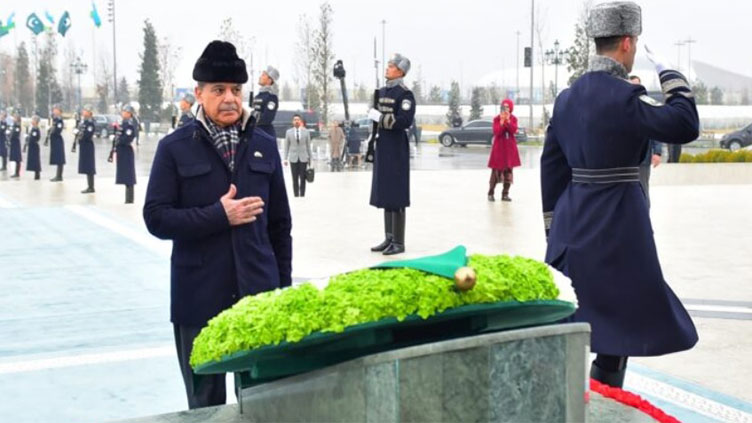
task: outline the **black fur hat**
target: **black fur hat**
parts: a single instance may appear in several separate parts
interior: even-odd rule
[[[238,57],[235,46],[229,42],[215,40],[209,43],[196,63],[193,72],[193,79],[199,82],[222,82],[245,83],[249,80],[244,60]]]

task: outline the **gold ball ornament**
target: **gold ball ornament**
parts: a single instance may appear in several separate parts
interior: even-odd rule
[[[476,283],[477,279],[476,273],[473,268],[467,267],[461,267],[454,273],[455,285],[456,289],[463,292],[473,289]]]

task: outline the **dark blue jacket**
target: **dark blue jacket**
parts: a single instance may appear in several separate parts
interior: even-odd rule
[[[132,119],[123,119],[119,130],[117,134],[116,145],[116,184],[132,185],[136,185],[135,158],[134,150],[132,145],[138,134],[138,124]]]
[[[50,128],[50,165],[63,165],[66,163],[64,141],[62,136],[62,132],[64,128],[64,123],[62,117],[53,118],[52,126]]]
[[[379,91],[379,110],[382,114],[378,128],[378,136],[375,146],[370,204],[375,207],[390,210],[394,210],[409,207],[410,203],[409,175],[410,171],[410,163],[409,140],[407,131],[413,123],[416,105],[413,93],[403,84],[398,84],[393,87],[382,87]]]
[[[10,128],[10,136],[9,144],[10,142],[9,157],[8,161],[22,162],[21,133],[21,124],[14,122]]]
[[[7,121],[6,123],[4,119],[0,121],[0,157],[7,157],[8,153],[7,144],[7,136],[6,132],[8,129]]]
[[[143,213],[147,229],[158,238],[173,240],[171,271],[171,320],[175,323],[190,326],[202,326],[211,318],[244,296],[291,285],[291,263],[292,257],[291,218],[281,162],[276,141],[262,131],[243,134],[237,151],[235,169],[232,173],[213,145],[203,123],[196,119],[160,140],[153,162]],[[252,223],[231,227],[219,198],[228,192],[231,183],[235,184],[238,190],[235,199],[258,195],[265,202],[263,213]]]
[[[255,95],[253,103],[254,117],[257,121],[257,127],[263,130],[269,134],[274,138],[276,138],[276,133],[273,124],[279,105],[278,96],[271,92],[265,91]]]
[[[39,127],[31,127],[27,136],[28,138],[26,171],[32,171],[41,172],[41,167],[40,148],[39,141],[41,137],[41,133]]]
[[[664,280],[658,258],[645,196],[639,182],[630,176],[629,182],[586,182],[572,182],[573,169],[637,169],[645,154],[650,139],[676,144],[687,143],[697,138],[699,130],[698,114],[686,79],[675,71],[664,71],[660,76],[668,99],[663,106],[648,97],[643,86],[629,84],[625,74],[594,71],[585,74],[557,97],[553,115],[546,136],[541,162],[542,201],[548,236],[546,262],[570,277],[578,297],[579,307],[574,316],[575,321],[590,322],[592,329],[591,350],[597,353],[624,356],[653,356],[689,349],[697,342],[697,334],[691,319],[679,300]]]
[[[91,119],[85,119],[79,126],[79,140],[78,142],[79,152],[78,173],[83,174],[92,175],[96,174],[95,157],[95,147],[93,138],[95,130],[95,123],[92,117]]]
[[[180,127],[188,123],[192,120],[194,119],[194,115],[190,112],[182,112],[180,116],[177,126],[178,127]]]

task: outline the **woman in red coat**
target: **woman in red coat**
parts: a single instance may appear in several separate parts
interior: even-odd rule
[[[502,201],[511,201],[509,194],[509,189],[513,181],[513,168],[521,165],[520,159],[515,137],[518,127],[517,119],[512,113],[514,105],[510,99],[506,99],[502,102],[500,114],[495,117],[493,121],[493,129],[494,137],[488,165],[492,170],[489,183],[488,200],[495,201],[494,194],[496,183],[503,182]]]

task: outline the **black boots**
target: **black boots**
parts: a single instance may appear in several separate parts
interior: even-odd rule
[[[125,196],[125,204],[132,204],[134,201],[134,186],[132,185],[126,185]]]
[[[7,169],[7,157],[2,157],[2,168],[1,166],[0,171],[6,171]]]
[[[392,216],[392,227],[393,239],[391,243],[383,252],[384,255],[393,255],[403,253],[405,250],[405,230],[406,216],[405,209],[401,209],[398,211],[391,212]]]
[[[40,173],[39,171],[35,171],[34,181],[35,180],[39,180],[40,178]]]
[[[385,241],[376,246],[371,248],[371,251],[376,252],[382,252],[392,243],[393,237],[392,227],[393,223],[392,212],[384,210]]]
[[[15,162],[15,173],[10,177],[13,178],[19,178],[20,176],[20,172],[21,162],[17,162],[19,161]]]
[[[612,387],[622,388],[624,381],[626,370],[626,366],[628,357],[613,356],[598,354],[593,362],[591,366],[590,377],[602,383]]]
[[[63,181],[62,174],[63,176],[63,165],[57,165],[57,167],[56,176],[53,178],[49,180],[52,182],[58,182]]]
[[[86,189],[80,192],[85,194],[88,193],[93,193],[95,192],[94,187],[94,175],[92,174],[87,174],[87,185],[88,185],[87,189]]]

